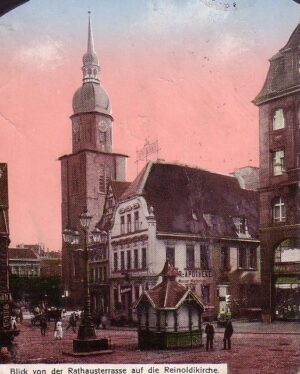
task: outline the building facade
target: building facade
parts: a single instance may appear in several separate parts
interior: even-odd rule
[[[299,319],[300,315],[299,295],[300,287],[300,247],[299,243],[300,233],[299,187],[300,175],[300,55],[299,51],[300,41],[300,25],[298,25],[285,46],[270,59],[270,66],[264,86],[254,102],[259,108],[260,134],[260,232],[262,267],[263,308],[278,318]]]
[[[87,52],[83,56],[83,84],[75,93],[73,97],[73,113],[71,117],[72,125],[72,154],[61,156],[62,214],[62,232],[66,229],[79,229],[79,216],[86,207],[92,217],[91,228],[92,230],[101,218],[108,184],[111,179],[122,181],[126,178],[126,155],[112,153],[112,132],[113,120],[110,100],[99,79],[100,67],[94,46],[91,22],[89,17]],[[76,249],[64,243],[62,245],[63,276],[65,296],[69,298],[69,303],[80,305],[83,297],[83,272],[82,257],[80,251],[75,251],[82,246],[82,238]]]
[[[206,306],[209,313],[215,316],[230,309],[232,313],[241,314],[249,307],[259,306],[260,266],[259,242],[257,238],[258,222],[258,195],[256,191],[243,189],[234,176],[226,176],[186,166],[161,162],[149,162],[123,194],[115,208],[109,243],[110,269],[111,317],[115,319],[122,318],[129,321],[136,318],[131,307],[144,290],[152,289],[159,280],[159,274],[167,258],[179,271],[178,281],[194,290]],[[230,296],[231,306],[225,296]]]

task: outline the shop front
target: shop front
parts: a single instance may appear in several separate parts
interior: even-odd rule
[[[278,246],[275,251],[274,265],[273,278],[275,298],[275,315],[276,319],[287,320],[300,320],[300,250],[297,239],[287,239]]]

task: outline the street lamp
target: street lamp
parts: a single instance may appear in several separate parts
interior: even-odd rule
[[[89,283],[89,273],[88,250],[89,229],[92,218],[85,207],[83,212],[79,217],[81,228],[83,235],[83,245],[84,267],[83,285],[84,289],[84,307],[78,330],[77,339],[73,339],[73,351],[77,353],[98,351],[108,349],[108,339],[97,339],[94,325],[92,321],[91,310],[90,288]],[[74,231],[68,228],[63,231],[63,237],[64,241],[70,244],[79,244],[80,234],[77,230]],[[94,243],[99,243],[101,240],[101,231],[97,228],[91,232],[91,236]]]

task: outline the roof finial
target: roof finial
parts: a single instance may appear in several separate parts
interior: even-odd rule
[[[94,47],[94,43],[92,29],[91,15],[91,11],[88,11],[89,16],[88,31],[88,37],[87,52],[84,54],[83,59],[83,65],[82,69],[83,73],[83,81],[84,83],[89,82],[99,83],[99,79],[98,76],[100,69],[100,68],[97,56]]]
[[[88,33],[88,40],[87,53],[95,53],[94,46],[93,36],[92,29],[91,15],[91,11],[88,11],[89,16]]]

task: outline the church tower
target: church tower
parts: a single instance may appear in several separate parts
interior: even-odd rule
[[[300,24],[299,24],[284,47],[270,59],[270,67],[263,88],[253,102],[259,107],[260,137],[260,218],[261,260],[262,282],[262,300],[264,310],[269,312],[276,318],[300,319],[299,306],[300,280],[300,198],[299,194],[300,172]]]
[[[62,213],[62,232],[66,229],[76,229],[79,225],[79,216],[83,211],[85,207],[92,216],[91,229],[97,224],[102,216],[107,186],[110,180],[125,181],[126,177],[126,155],[112,153],[112,132],[113,120],[110,100],[100,80],[100,67],[97,55],[95,51],[92,29],[91,18],[89,14],[87,51],[83,56],[83,64],[82,68],[83,78],[82,86],[76,91],[73,97],[73,113],[70,118],[72,122],[72,153],[61,157]],[[69,297],[70,303],[80,305],[82,296],[82,273],[77,251],[63,242],[62,248],[63,276],[65,295]]]

